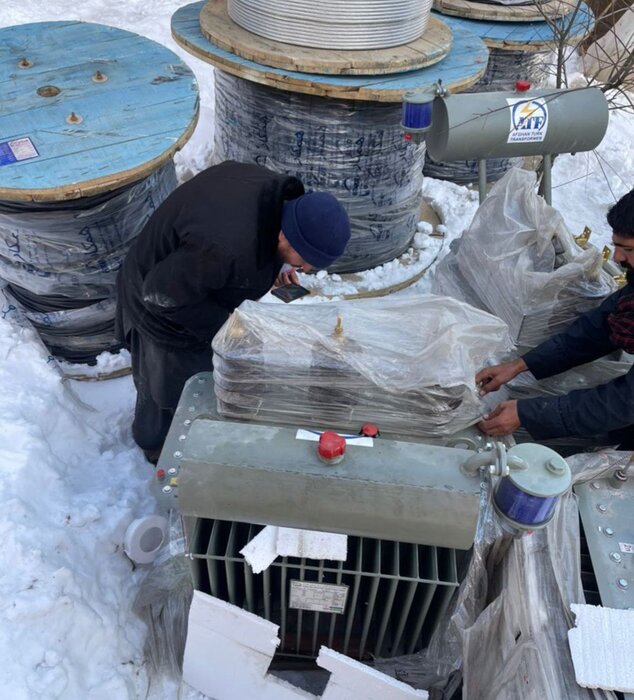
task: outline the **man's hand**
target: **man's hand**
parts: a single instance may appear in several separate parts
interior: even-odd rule
[[[477,373],[475,379],[476,385],[480,387],[479,395],[482,396],[490,392],[495,391],[522,372],[529,369],[523,359],[520,358],[515,360],[490,367],[484,368]]]
[[[274,283],[274,287],[277,287],[292,283],[298,285],[300,284],[298,276],[295,268],[290,265],[285,264],[282,268],[279,274]]]
[[[518,429],[521,425],[517,410],[517,401],[514,400],[501,402],[490,414],[484,416],[477,426],[484,433],[491,436],[503,436],[511,433]]]

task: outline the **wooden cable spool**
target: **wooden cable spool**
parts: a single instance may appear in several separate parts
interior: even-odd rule
[[[227,11],[226,0],[209,0],[200,11],[200,28],[203,35],[216,46],[243,58],[263,65],[298,72],[339,75],[381,75],[416,70],[437,63],[447,55],[451,47],[451,31],[439,17],[429,17],[426,30],[422,36],[403,45],[390,48],[367,50],[340,50],[309,48],[267,39],[242,28],[231,19]]]
[[[70,21],[26,24],[0,29],[0,91],[4,105],[0,118],[0,201],[65,201],[109,191],[144,178],[165,163],[191,136],[198,118],[198,91],[193,73],[173,52],[157,43],[130,32],[103,25]]]
[[[506,5],[490,2],[478,2],[474,0],[434,0],[434,9],[444,14],[472,19],[494,21],[517,22],[532,22],[553,20],[565,16],[577,5],[571,0],[545,0],[541,2],[519,5]]]

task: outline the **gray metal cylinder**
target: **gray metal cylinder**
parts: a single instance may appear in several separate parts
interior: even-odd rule
[[[178,508],[182,515],[324,531],[381,539],[463,549],[468,549],[473,542],[479,510],[479,478],[464,476],[459,466],[475,453],[468,450],[385,439],[375,440],[373,446],[349,446],[342,462],[328,467],[316,456],[317,443],[296,438],[296,429],[197,418],[184,444],[178,481]]]
[[[438,97],[434,100],[431,130],[425,135],[429,154],[436,160],[485,159],[490,158],[578,152],[592,150],[602,141],[608,122],[608,106],[604,95],[597,87],[567,90],[544,89],[521,92],[472,93]]]

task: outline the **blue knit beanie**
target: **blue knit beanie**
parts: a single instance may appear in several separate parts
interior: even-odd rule
[[[284,203],[282,214],[282,232],[290,244],[305,261],[317,269],[325,269],[342,255],[350,238],[350,225],[347,213],[335,197],[329,193],[319,192],[311,192]]]

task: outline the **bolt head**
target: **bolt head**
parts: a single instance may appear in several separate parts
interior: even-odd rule
[[[611,552],[609,556],[611,560],[617,563],[620,563],[622,559],[621,555],[617,552]]]
[[[595,481],[591,483],[591,487],[594,489],[600,489],[601,485],[599,482],[598,482]]]
[[[596,505],[598,511],[599,509],[599,512],[604,513],[607,511],[607,506],[604,504],[601,503]]]
[[[552,458],[547,461],[545,465],[546,469],[552,473],[556,474],[560,474],[564,473],[566,468],[564,463],[558,460]]]
[[[620,578],[617,582],[618,587],[622,589],[626,589],[629,588],[629,584],[628,580],[624,578]]]
[[[603,531],[606,536],[610,537],[614,535],[614,531],[612,528],[608,527],[605,527]]]
[[[167,485],[162,488],[162,492],[166,494],[167,494],[171,493],[172,489],[170,486]]]
[[[170,475],[174,475],[177,473],[177,469],[174,467],[172,467],[168,469],[168,474]]]
[[[173,456],[178,459],[180,459],[183,455],[184,454],[180,451],[177,451],[173,453]]]

